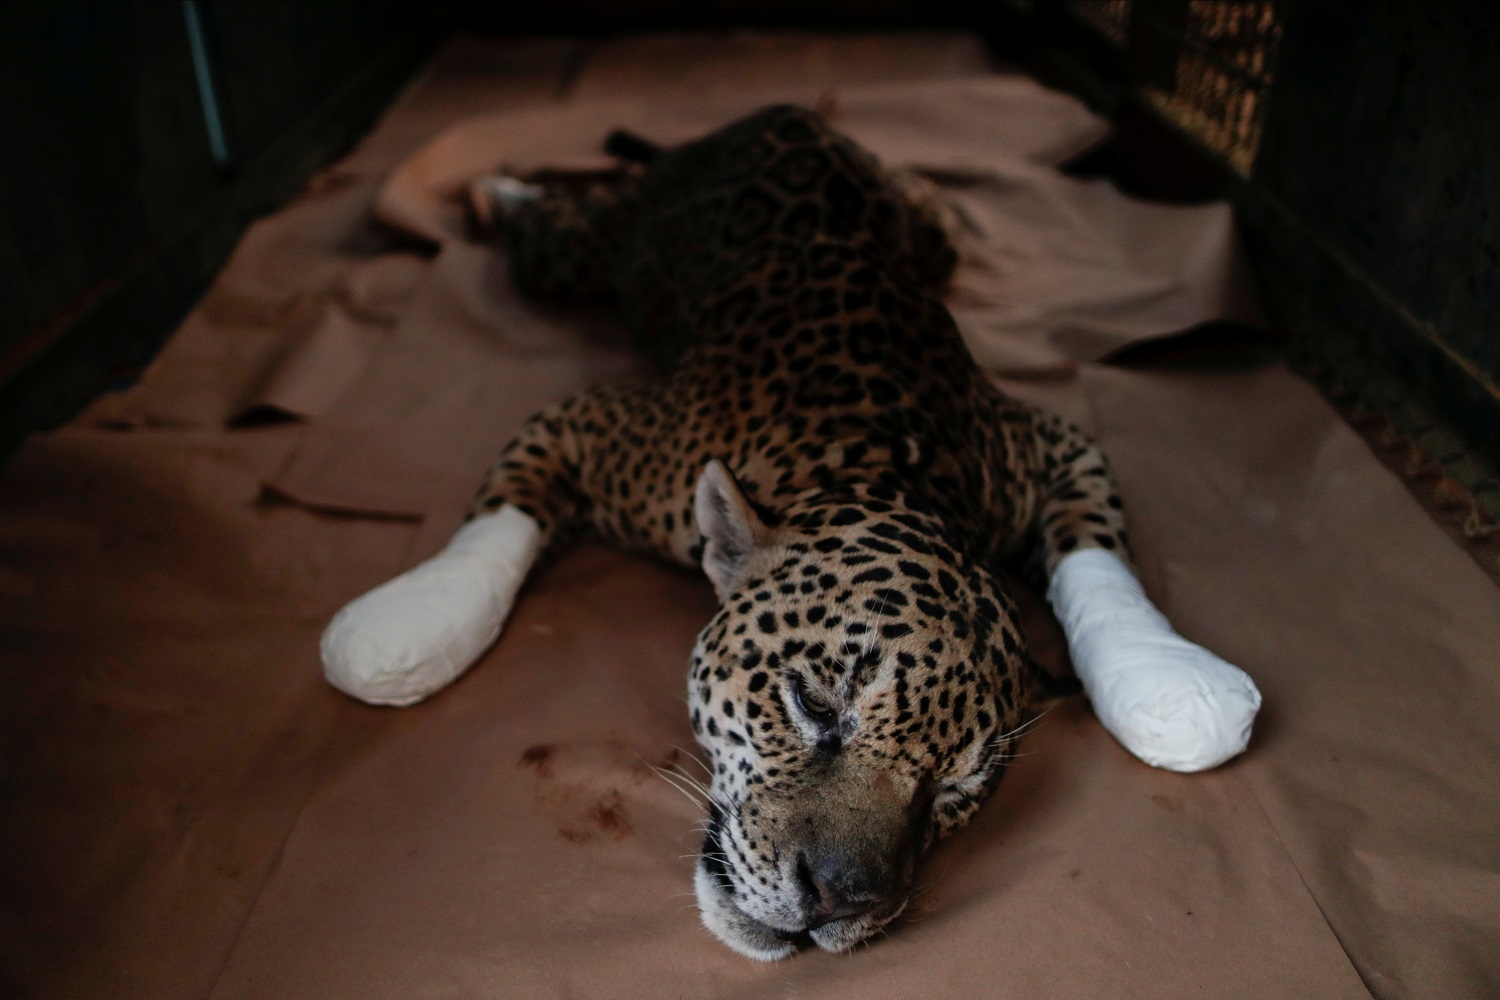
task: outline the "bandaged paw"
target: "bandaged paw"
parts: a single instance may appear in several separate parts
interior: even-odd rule
[[[325,676],[335,688],[370,704],[404,706],[423,700],[463,674],[497,638],[526,575],[541,550],[541,533],[534,519],[509,504],[494,514],[481,516],[466,524],[439,554],[349,603],[334,616],[321,638],[321,651]]]
[[[503,174],[480,177],[471,183],[469,190],[470,205],[475,218],[484,229],[496,228],[502,219],[522,205],[540,199],[544,193],[544,188]]]
[[[1130,568],[1113,551],[1089,549],[1065,555],[1054,571],[1047,596],[1066,634],[1073,665],[1102,725],[1135,756],[1154,766],[1185,773],[1218,766],[1245,750],[1262,697],[1249,675],[1175,632],[1147,597]]]

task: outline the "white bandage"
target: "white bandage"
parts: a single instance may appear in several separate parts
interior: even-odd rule
[[[1248,674],[1177,634],[1145,594],[1130,568],[1113,551],[1088,549],[1066,555],[1054,570],[1047,596],[1064,629],[1074,667],[1103,726],[1135,756],[1154,766],[1185,773],[1216,767],[1245,750],[1262,697]]]
[[[494,514],[481,516],[466,524],[439,554],[349,603],[335,615],[322,636],[321,649],[326,679],[337,689],[370,704],[405,706],[422,700],[448,684],[469,668],[497,638],[527,573],[541,550],[541,533],[535,520],[508,504]]]
[[[489,175],[473,181],[469,189],[471,207],[475,217],[483,228],[495,228],[504,217],[512,213],[521,205],[539,200],[545,192],[542,187],[524,182],[506,175]]]

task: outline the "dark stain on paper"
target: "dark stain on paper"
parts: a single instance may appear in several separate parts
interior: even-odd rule
[[[583,826],[559,826],[559,834],[565,839],[574,843],[589,843],[601,838],[620,840],[632,834],[633,830],[623,799],[617,790],[609,789],[593,806],[586,815]]]
[[[576,760],[567,747],[551,743],[539,743],[526,748],[519,757],[517,767],[533,769],[538,781],[533,790],[537,809],[553,818],[559,836],[571,843],[580,844],[623,840],[634,832],[624,798],[617,787],[607,787],[601,793],[593,780],[577,781],[575,771],[584,770],[596,781],[603,767],[590,767],[586,761]],[[648,766],[638,758],[627,773],[634,777],[637,769],[649,772]],[[674,750],[669,759],[675,762],[678,752]],[[561,777],[555,772],[561,767]]]
[[[536,744],[523,751],[519,763],[524,766],[534,767],[540,777],[546,778],[551,776],[550,760],[554,752],[554,747],[549,744]]]

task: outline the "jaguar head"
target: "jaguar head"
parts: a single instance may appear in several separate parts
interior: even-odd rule
[[[896,918],[911,899],[919,856],[935,839],[965,824],[997,782],[1007,759],[1007,735],[1021,722],[1026,661],[1017,614],[995,579],[948,546],[938,520],[879,487],[804,498],[770,525],[723,466],[714,461],[700,478],[694,512],[705,541],[703,563],[722,605],[700,635],[689,669],[691,724],[712,768],[708,825],[694,880],[704,924],[730,948],[755,959],[788,957],[806,939],[829,951],[848,951]]]

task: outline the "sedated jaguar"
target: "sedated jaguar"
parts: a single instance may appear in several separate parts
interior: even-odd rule
[[[694,880],[704,925],[732,949],[759,960],[786,957],[806,939],[835,952],[862,942],[904,910],[920,853],[973,815],[1004,773],[1013,732],[1059,687],[1029,660],[1015,605],[996,572],[1003,563],[1027,564],[1039,580],[1070,552],[1104,548],[1128,558],[1120,500],[1099,448],[1063,419],[1005,397],[976,367],[941,299],[957,259],[932,200],[807,109],[777,105],[694,142],[665,150],[617,133],[619,169],[587,177],[490,178],[477,203],[503,235],[516,284],[528,295],[559,300],[606,300],[670,371],[654,384],[596,387],[534,416],[504,452],[474,501],[471,519],[514,506],[534,520],[549,552],[584,532],[705,569],[722,603],[690,656],[691,725],[712,766],[710,817]]]

